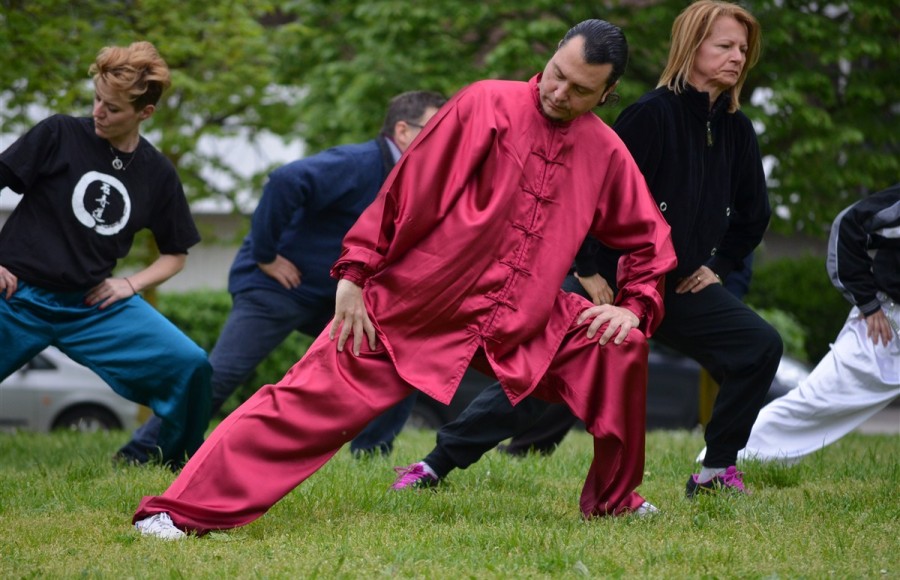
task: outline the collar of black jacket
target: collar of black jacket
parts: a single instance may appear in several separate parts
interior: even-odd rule
[[[709,105],[709,93],[699,91],[691,85],[686,83],[682,88],[682,95],[688,104],[691,111],[704,121],[717,119],[727,111],[731,102],[731,95],[727,92],[723,92],[717,99],[711,108]]]

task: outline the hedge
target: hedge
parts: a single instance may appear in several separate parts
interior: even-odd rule
[[[755,265],[751,287],[744,300],[757,310],[780,310],[798,322],[806,335],[806,361],[815,364],[826,354],[846,319],[851,306],[834,287],[828,277],[823,258],[810,256],[800,258],[782,259]]]
[[[157,309],[190,337],[207,352],[211,351],[223,327],[231,307],[231,297],[227,291],[196,291],[181,293],[160,293],[157,302]],[[313,338],[294,332],[262,362],[248,379],[223,406],[221,415],[229,413],[258,389],[262,385],[274,383],[281,379],[288,370],[306,351]],[[253,336],[246,339],[253,340]]]

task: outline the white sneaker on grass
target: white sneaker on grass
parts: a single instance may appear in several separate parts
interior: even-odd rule
[[[648,501],[644,501],[634,512],[635,515],[639,517],[646,517],[655,515],[660,513],[659,509]]]
[[[168,514],[163,512],[138,521],[134,524],[136,529],[143,535],[147,535],[166,540],[177,540],[182,539],[186,536],[185,532],[176,527]]]

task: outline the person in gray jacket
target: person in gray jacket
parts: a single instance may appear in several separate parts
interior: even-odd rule
[[[828,353],[798,387],[763,408],[753,426],[747,445],[738,456],[742,459],[775,460],[792,463],[831,444],[856,428],[900,396],[900,235],[900,183],[847,207],[834,220],[829,240],[826,267],[833,284],[852,305],[848,318]]]

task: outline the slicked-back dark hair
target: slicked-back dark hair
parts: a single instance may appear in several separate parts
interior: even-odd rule
[[[428,91],[410,91],[398,95],[391,99],[382,129],[382,134],[393,138],[396,123],[402,120],[416,124],[423,116],[429,107],[440,108],[446,102],[446,98],[439,93]]]
[[[611,86],[624,74],[628,60],[628,44],[624,32],[617,26],[601,19],[589,19],[581,22],[572,27],[566,34],[558,46],[561,47],[574,37],[581,36],[584,40],[583,57],[588,64],[612,64],[612,71],[607,82],[607,88]]]

